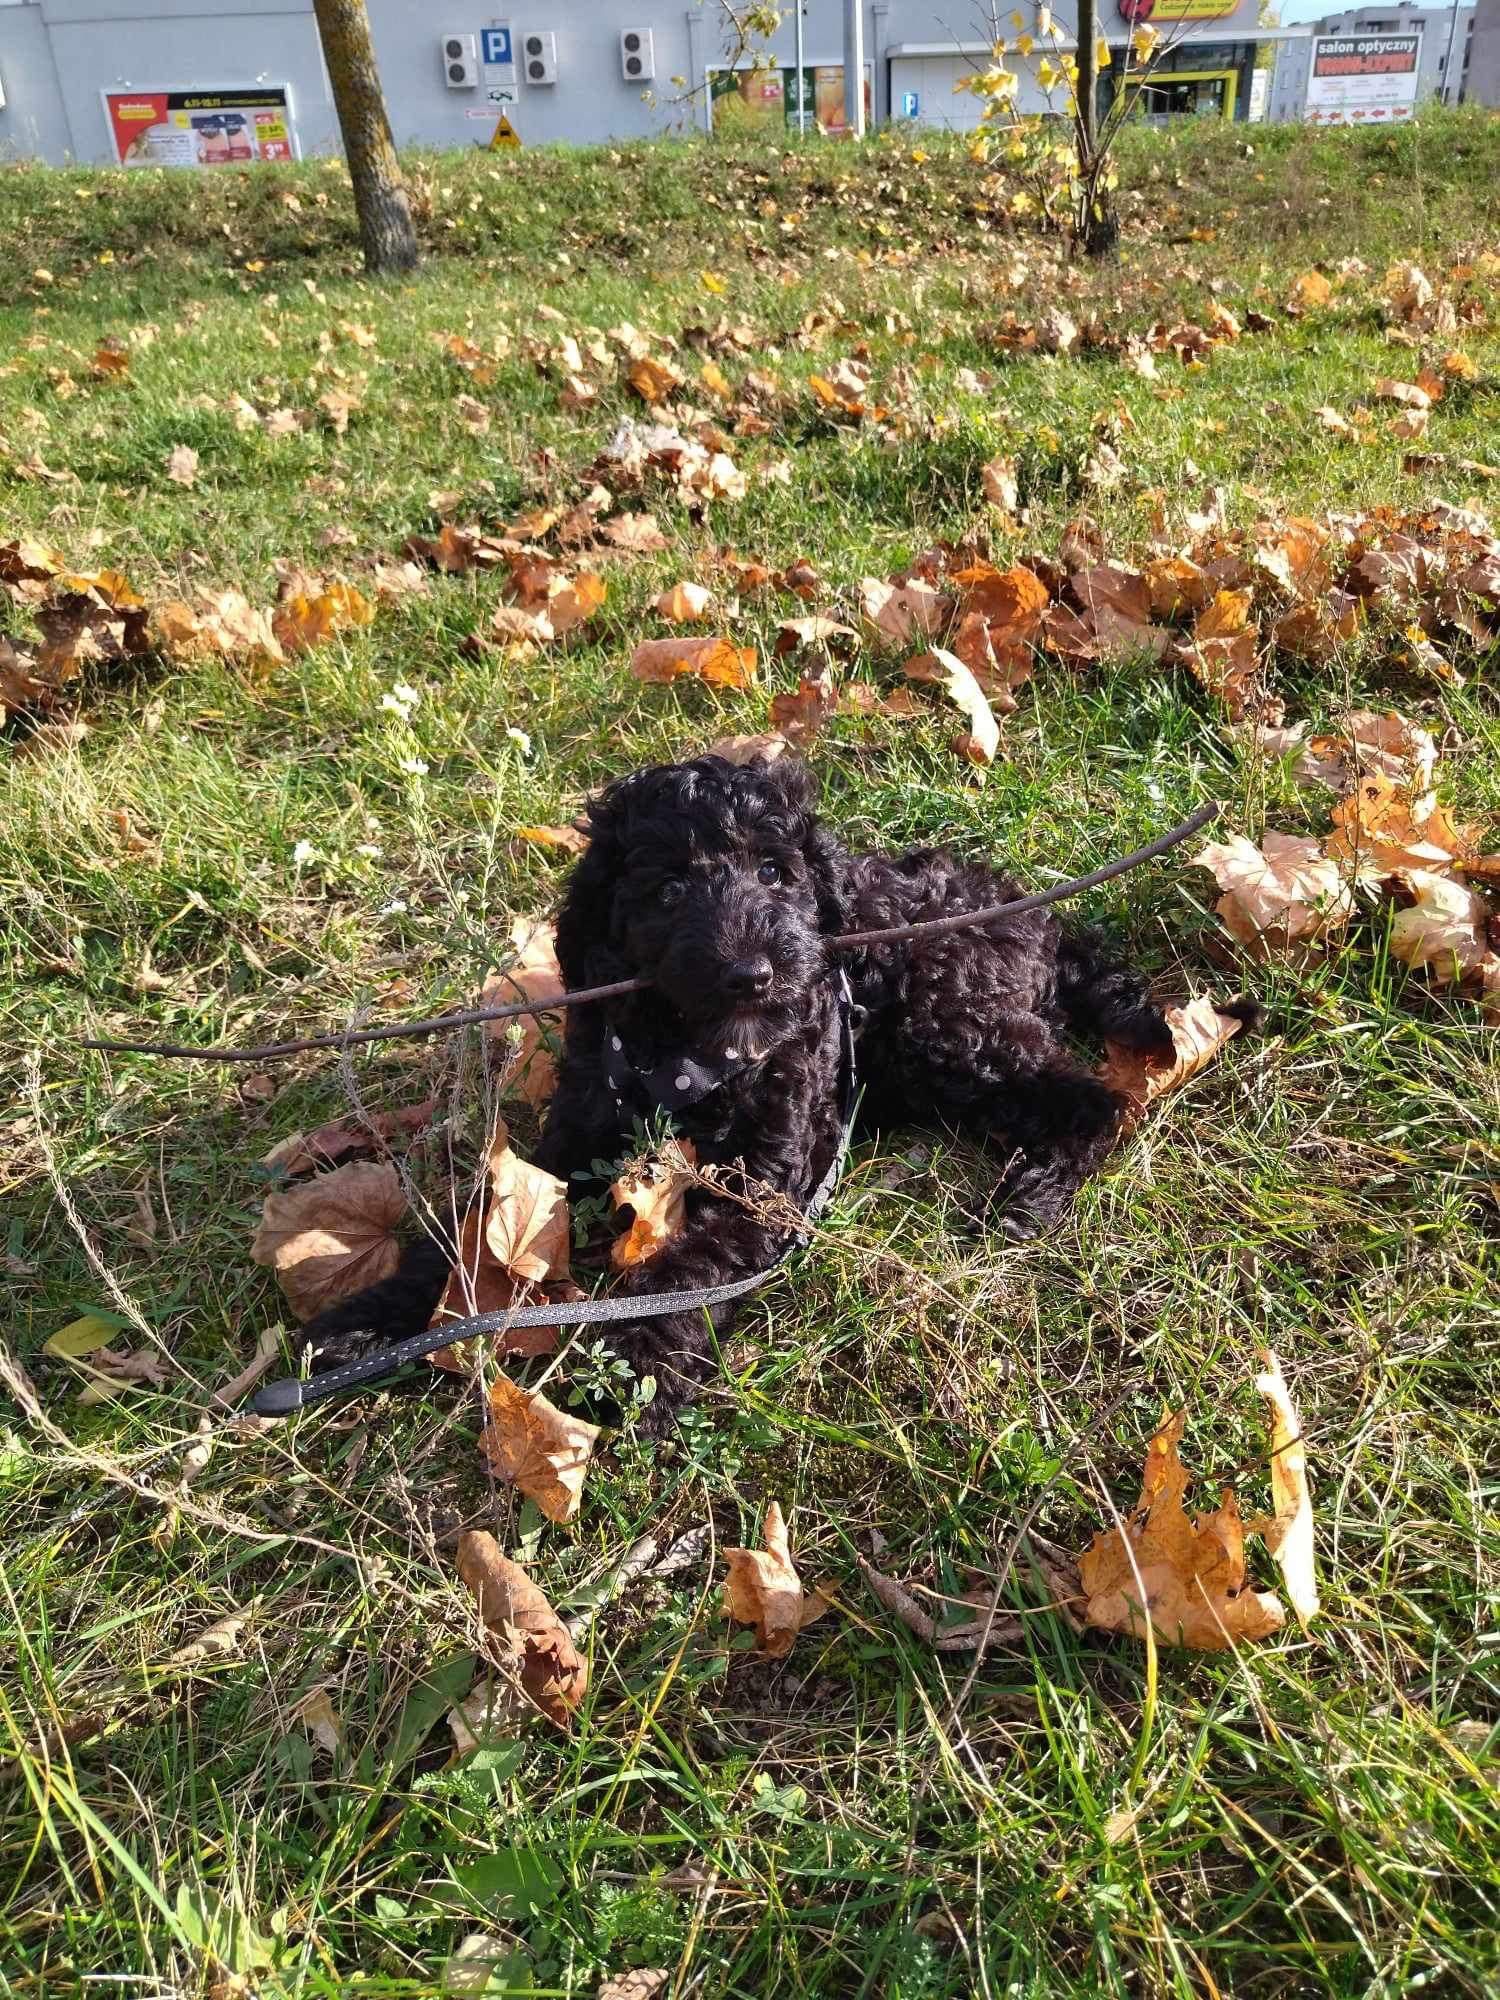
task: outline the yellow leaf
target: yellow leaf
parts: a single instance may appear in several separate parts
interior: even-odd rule
[[[1290,302],[1301,308],[1320,307],[1328,303],[1332,295],[1332,286],[1328,279],[1316,270],[1310,269],[1300,274],[1294,281],[1290,296]]]
[[[693,581],[682,581],[660,594],[656,600],[656,609],[663,617],[678,622],[695,622],[707,616],[713,604],[713,592],[705,586]]]
[[[718,274],[710,270],[703,270],[700,275],[700,281],[704,290],[715,296],[722,296],[727,290],[726,280]]]
[[[43,1345],[43,1352],[57,1357],[72,1358],[88,1354],[108,1344],[121,1330],[118,1326],[94,1315],[84,1315],[69,1323],[54,1334]]]
[[[938,685],[964,713],[969,725],[968,734],[955,744],[970,761],[986,766],[993,762],[999,748],[999,727],[992,710],[972,670],[955,654],[942,648],[934,648],[907,662],[904,671],[907,678]]]

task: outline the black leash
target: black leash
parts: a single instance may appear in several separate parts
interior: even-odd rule
[[[406,1339],[368,1352],[344,1365],[266,1384],[252,1398],[250,1409],[262,1416],[283,1416],[339,1392],[377,1379],[456,1342],[518,1328],[551,1325],[569,1326],[656,1317],[700,1310],[741,1297],[765,1284],[788,1257],[808,1240],[805,1230],[791,1233],[772,1264],[746,1278],[720,1285],[674,1292],[610,1296],[582,1301],[511,1308],[437,1323]],[[810,1225],[826,1206],[847,1162],[857,1104],[853,999],[847,976],[840,970],[841,1075],[840,1080],[841,1129],[835,1155],[803,1210],[804,1221]]]

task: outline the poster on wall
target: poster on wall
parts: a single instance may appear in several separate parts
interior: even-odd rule
[[[1421,34],[1380,33],[1350,37],[1320,36],[1314,38],[1305,109],[1306,122],[1330,124],[1396,122],[1412,118],[1416,104],[1421,46]]]
[[[842,64],[803,67],[725,69],[708,72],[714,129],[722,133],[754,131],[769,134],[799,127],[799,116],[804,116],[809,130],[816,126],[829,135],[839,136],[847,130]],[[872,77],[867,67],[864,80],[866,124],[872,120]]]
[[[116,158],[121,166],[208,167],[294,160],[299,156],[288,86],[259,85],[239,89],[150,91],[103,91],[102,98]]]

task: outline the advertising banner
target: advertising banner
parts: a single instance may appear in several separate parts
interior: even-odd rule
[[[770,134],[785,128],[797,129],[801,112],[810,131],[816,126],[832,136],[843,135],[847,129],[844,100],[844,71],[841,64],[803,67],[757,68],[710,71],[709,78],[714,130],[724,132],[755,130]],[[866,124],[872,119],[872,79],[867,67],[864,82]]]
[[[122,166],[170,166],[203,167],[250,164],[259,161],[288,161],[299,157],[288,87],[260,84],[235,90],[105,91],[102,96],[116,158]]]
[[[1306,122],[1334,124],[1402,121],[1415,115],[1421,47],[1421,33],[1374,33],[1349,37],[1325,36],[1314,37],[1305,111]]]
[[[1239,0],[1118,0],[1118,10],[1122,18],[1133,24],[1167,22],[1171,23],[1223,19],[1235,13]]]

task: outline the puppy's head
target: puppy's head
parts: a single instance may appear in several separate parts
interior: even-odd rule
[[[591,844],[572,876],[558,929],[558,952],[568,984],[591,984],[628,976],[645,977],[708,1052],[760,1053],[786,1033],[804,1013],[810,989],[826,966],[822,937],[839,926],[834,844],[814,819],[810,778],[794,760],[736,766],[711,755],[681,764],[649,768],[614,783],[590,806]]]

